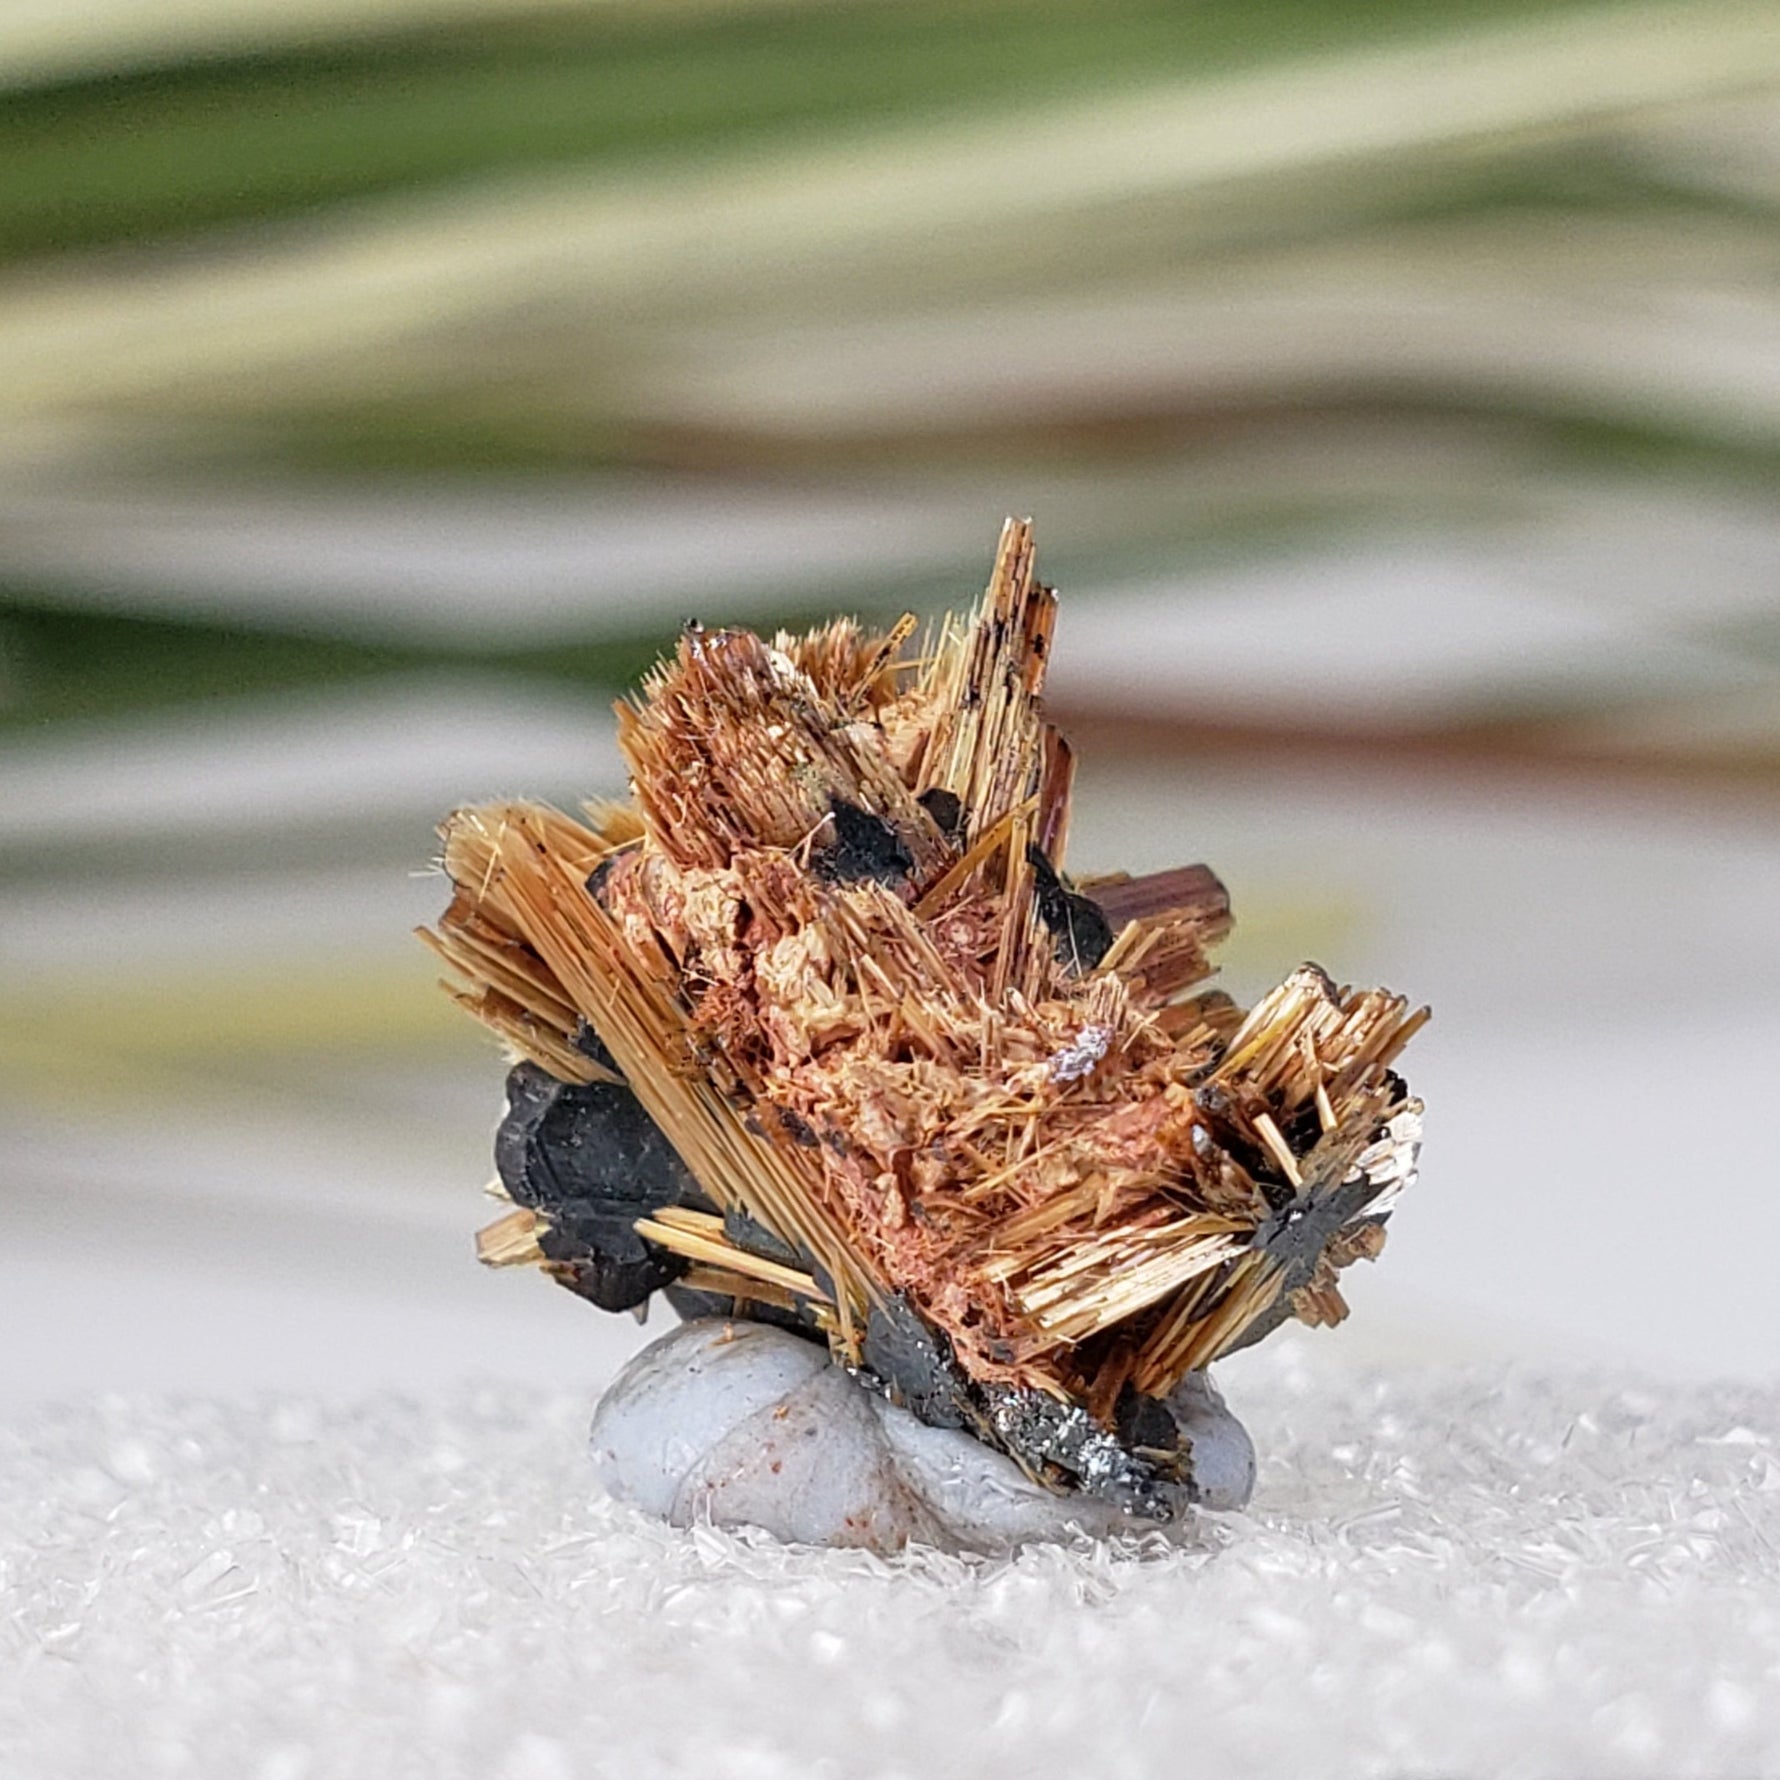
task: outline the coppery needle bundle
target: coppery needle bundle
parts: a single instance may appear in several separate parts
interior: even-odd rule
[[[1420,1112],[1391,1065],[1424,1016],[1388,992],[1342,990],[1306,966],[1245,1015],[1207,984],[1209,951],[1230,926],[1224,889],[1204,867],[1070,884],[1063,877],[1072,756],[1040,705],[1056,597],[1034,579],[1030,527],[1009,521],[980,612],[908,659],[911,620],[880,636],[842,620],[803,638],[690,628],[618,721],[634,799],[575,819],[533,803],[460,810],[442,831],[455,897],[431,942],[466,982],[453,992],[536,1068],[502,1177],[521,1207],[484,1234],[485,1259],[538,1262],[605,1304],[662,1284],[822,1331],[837,1354],[937,1421],[964,1425],[1060,1481],[1129,1492],[1168,1465],[1140,1436],[1142,1403],[1284,1319],[1340,1321],[1339,1268],[1380,1248],[1389,1204],[1412,1175]],[[592,1108],[580,1142],[595,1146],[620,1101],[667,1139],[678,1162],[624,1191],[577,1201],[556,1162],[526,1173],[558,1083]],[[613,1285],[620,1256],[601,1228],[630,1241],[628,1286]]]

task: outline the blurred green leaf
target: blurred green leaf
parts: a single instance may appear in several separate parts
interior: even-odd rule
[[[675,641],[672,625],[638,628],[579,641],[502,651],[397,646],[194,619],[153,618],[74,608],[23,592],[0,594],[0,729],[15,731],[69,719],[109,717],[211,699],[343,684],[416,668],[470,666],[593,688],[613,695],[634,683]],[[762,613],[711,613],[712,622],[751,623],[764,630],[814,625],[832,613],[810,609]]]
[[[300,637],[243,630],[225,625],[75,610],[14,594],[0,597],[0,724],[17,728],[63,718],[108,716],[196,699],[339,682],[415,663],[414,652],[324,637]]]
[[[768,138],[930,117],[1299,57],[1457,26],[1573,9],[1573,0],[1265,0],[1102,0],[1091,7],[1048,0],[799,6],[706,15],[634,14],[459,30],[81,81],[0,96],[0,258],[194,231],[221,224],[298,213],[350,198],[550,165],[720,151]]]

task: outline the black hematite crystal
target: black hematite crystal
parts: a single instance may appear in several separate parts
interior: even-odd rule
[[[605,1310],[630,1310],[686,1271],[685,1261],[645,1241],[634,1229],[635,1221],[671,1204],[708,1205],[684,1163],[626,1085],[618,1083],[567,1084],[530,1062],[521,1062],[507,1076],[508,1111],[495,1136],[495,1163],[504,1188],[516,1204],[536,1211],[549,1221],[538,1243],[567,1285]]]

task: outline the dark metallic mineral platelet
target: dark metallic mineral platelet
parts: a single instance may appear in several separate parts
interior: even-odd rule
[[[908,847],[889,821],[837,796],[830,803],[832,841],[815,854],[812,862],[817,874],[831,882],[844,883],[871,880],[893,887],[907,878],[915,863]]]
[[[1028,848],[1027,859],[1035,874],[1035,895],[1039,916],[1052,935],[1057,958],[1077,975],[1094,968],[1111,948],[1114,938],[1112,928],[1097,902],[1066,887],[1046,856],[1036,845]]]
[[[1076,1487],[1113,1502],[1131,1513],[1168,1520],[1172,1512],[1168,1481],[1153,1461],[1133,1451],[1101,1427],[1078,1405],[1064,1403],[1038,1390],[996,1388],[987,1393],[992,1424],[1004,1449],[1035,1473],[1054,1466]]]
[[[706,1203],[688,1169],[626,1085],[618,1083],[567,1084],[527,1061],[511,1070],[507,1083],[509,1107],[495,1138],[495,1161],[503,1186],[515,1203],[538,1212],[549,1221],[538,1242],[564,1283],[605,1310],[630,1310],[685,1271],[686,1262],[646,1242],[634,1229],[635,1221],[669,1204]]]
[[[1033,1389],[977,1386],[959,1367],[943,1334],[932,1328],[905,1297],[897,1295],[871,1309],[858,1376],[932,1426],[968,1430],[989,1445],[1005,1451],[1035,1477],[1105,1498],[1131,1512],[1165,1519],[1169,1512],[1167,1489],[1181,1444],[1178,1428],[1163,1403],[1127,1390],[1118,1438],[1104,1431],[1082,1410]],[[1144,1433],[1150,1451],[1140,1453],[1125,1432],[1125,1422]]]
[[[899,1294],[871,1307],[862,1346],[863,1370],[882,1386],[891,1400],[903,1405],[929,1426],[973,1429],[984,1419],[973,1401],[971,1383],[956,1362],[949,1343],[923,1319],[907,1298]]]

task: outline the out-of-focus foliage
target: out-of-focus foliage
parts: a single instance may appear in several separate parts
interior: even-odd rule
[[[689,611],[709,608],[685,563],[657,587],[649,563],[683,533],[674,513],[720,513],[765,486],[785,494],[782,552],[854,490],[891,489],[913,561],[890,558],[870,525],[830,558],[855,605],[933,607],[952,587],[964,513],[1040,512],[1055,568],[1078,583],[1142,582],[1425,524],[1511,534],[1647,483],[1758,497],[1780,458],[1780,393],[1763,370],[1779,337],[1780,43],[1763,8],[1715,3],[1590,10],[1552,0],[1162,3],[563,5],[540,11],[365,7],[321,36],[297,12],[259,38],[225,7],[171,20],[158,58],[151,14],[117,0],[119,64],[0,89],[0,527],[0,713],[18,723],[448,661],[621,684]],[[436,571],[400,523],[341,517],[339,548],[318,543],[338,490],[478,478],[486,511],[515,476],[574,500],[591,478],[614,503],[671,491],[660,525],[579,572],[582,594],[540,625],[497,570],[454,603],[489,613],[472,637],[390,590]],[[243,480],[309,491],[316,523],[286,533],[243,510],[232,557],[191,545],[154,487],[227,491]],[[723,615],[758,620],[821,609],[828,592],[762,574],[717,591]],[[1710,645],[1760,655],[1765,618],[1714,612]],[[539,547],[515,520],[516,562]],[[87,64],[99,27],[77,23]]]
[[[1566,11],[1577,0],[1380,0],[1361,8],[1330,0],[1106,0],[1096,5],[1020,0],[823,5],[727,5],[707,12],[628,4],[285,51],[96,76],[0,97],[0,255],[11,256],[198,230],[215,224],[295,214],[363,195],[552,166],[621,166],[647,157],[737,154],[767,143],[1034,106],[1168,78],[1201,78],[1455,25]]]

